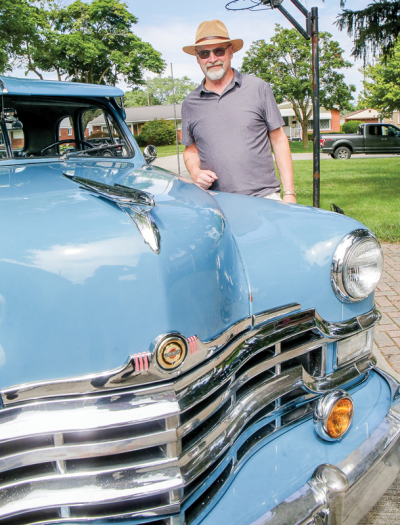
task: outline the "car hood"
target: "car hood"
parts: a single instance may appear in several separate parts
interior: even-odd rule
[[[208,341],[240,319],[250,315],[248,284],[234,238],[219,205],[210,195],[191,183],[162,170],[148,167],[134,169],[131,163],[119,161],[72,160],[65,163],[28,164],[0,170],[1,255],[0,260],[0,388],[35,381],[70,377],[109,370],[120,366],[134,353],[148,350],[153,340],[163,333],[177,331],[188,337],[196,334],[202,341]],[[127,213],[111,202],[93,195],[62,174],[85,178],[111,185],[118,184],[145,191],[154,196],[155,205],[150,213],[159,231],[161,241],[159,254],[152,251]]]
[[[367,229],[363,224],[347,216],[330,212],[326,210],[240,195],[230,195],[223,192],[214,195],[221,207],[235,237],[250,284],[252,303],[252,314],[256,315],[263,311],[276,307],[279,300],[279,306],[297,302],[303,309],[314,308],[323,319],[330,322],[342,322],[370,311],[374,303],[374,293],[362,301],[354,303],[343,303],[334,292],[331,283],[331,270],[332,260],[337,247],[343,238],[352,231],[359,229]]]

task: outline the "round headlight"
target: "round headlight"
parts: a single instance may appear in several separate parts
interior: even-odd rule
[[[379,243],[375,237],[367,230],[355,230],[345,237],[341,242],[337,248],[332,262],[331,275],[332,286],[337,295],[344,301],[353,302],[363,300],[374,291],[381,277],[383,269],[383,253]]]

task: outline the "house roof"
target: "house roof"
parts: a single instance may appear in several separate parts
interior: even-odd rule
[[[162,105],[146,106],[125,108],[126,114],[125,122],[130,123],[145,122],[156,119],[164,119],[169,120],[175,118],[174,111],[174,104],[169,105]],[[104,125],[105,123],[104,116],[102,115],[90,122],[91,125]],[[181,120],[181,112],[182,104],[176,104],[176,118]]]
[[[379,112],[376,110],[372,108],[368,108],[366,109],[360,110],[344,115],[344,119],[347,120],[355,120],[377,118],[379,117]]]
[[[295,116],[295,113],[291,103],[286,101],[280,104],[278,104],[278,107],[283,118],[284,117]],[[323,107],[321,105],[320,110],[320,119],[330,119],[332,116],[331,112],[327,110]],[[312,109],[312,105],[310,103],[309,109]],[[334,107],[338,109],[336,106]],[[312,119],[312,115],[310,118]]]
[[[21,95],[36,95],[61,96],[102,97],[114,97],[123,96],[124,92],[120,89],[114,86],[98,85],[74,82],[53,81],[34,79],[23,79],[12,77],[0,76],[0,88],[4,94]]]

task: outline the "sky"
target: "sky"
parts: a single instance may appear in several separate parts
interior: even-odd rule
[[[227,27],[231,38],[240,38],[244,40],[244,48],[235,54],[232,63],[233,67],[240,68],[244,55],[254,41],[262,39],[267,40],[273,36],[275,23],[291,29],[292,26],[278,10],[267,10],[255,12],[245,11],[229,11],[224,7],[229,0],[124,0],[130,10],[138,19],[138,23],[133,27],[135,34],[158,50],[168,65],[164,75],[170,75],[171,62],[175,77],[187,76],[199,84],[203,77],[195,58],[182,52],[182,46],[194,44],[198,25],[204,20],[218,19],[223,21]],[[362,64],[361,60],[355,61],[351,56],[353,42],[346,32],[339,31],[334,24],[336,18],[341,11],[340,0],[302,0],[308,11],[313,7],[319,7],[319,31],[329,31],[339,43],[344,51],[344,57],[353,64],[351,69],[343,70],[346,82],[356,86],[358,94],[362,89],[362,74],[358,71]],[[304,17],[289,0],[284,0],[283,6],[294,15],[297,20],[305,25]],[[368,0],[347,0],[346,8],[354,10],[365,8]],[[237,5],[247,6],[251,4],[251,0],[238,0]],[[15,76],[24,76],[24,70],[14,70]],[[44,78],[55,78],[55,75],[46,74]],[[126,85],[121,81],[120,88],[127,89]],[[37,78],[35,74],[29,73],[30,77]],[[66,0],[70,4],[73,0]],[[148,73],[146,76],[155,76]]]

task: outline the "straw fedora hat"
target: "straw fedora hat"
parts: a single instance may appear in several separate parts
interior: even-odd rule
[[[243,46],[243,40],[239,39],[230,39],[226,26],[220,20],[214,20],[210,21],[204,21],[199,26],[196,35],[196,43],[192,45],[183,47],[183,51],[191,55],[195,55],[197,46],[218,44],[230,42],[233,47],[233,52],[239,51]]]

